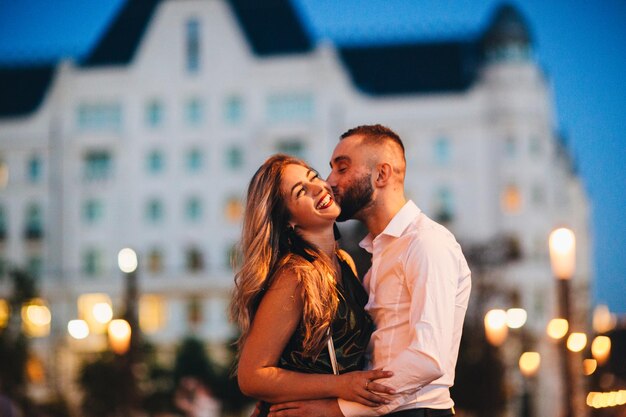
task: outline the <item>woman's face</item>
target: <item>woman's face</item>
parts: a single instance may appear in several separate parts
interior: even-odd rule
[[[281,185],[281,189],[288,210],[291,215],[290,223],[304,230],[312,230],[320,226],[325,227],[333,223],[340,213],[340,208],[335,202],[330,186],[314,171],[304,166],[296,164],[289,164],[283,169]]]

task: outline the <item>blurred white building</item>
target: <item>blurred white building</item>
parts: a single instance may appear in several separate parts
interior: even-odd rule
[[[52,312],[51,334],[35,342],[44,361],[63,368],[55,371],[63,384],[71,380],[65,369],[74,365],[73,353],[105,348],[104,335],[93,334],[83,340],[72,340],[66,332],[69,319],[90,319],[93,303],[110,301],[117,316],[123,311],[124,277],[115,264],[118,250],[129,245],[139,253],[140,321],[146,337],[163,349],[171,349],[184,335],[195,334],[213,343],[223,343],[234,335],[226,314],[233,277],[229,261],[239,235],[244,193],[252,174],[268,155],[279,151],[300,155],[326,176],[329,156],[341,133],[356,125],[381,123],[397,131],[405,143],[408,164],[407,193],[430,216],[446,224],[463,244],[474,245],[502,239],[512,245],[521,257],[499,269],[502,296],[496,294],[480,309],[522,307],[528,311],[527,327],[541,338],[547,321],[555,315],[555,285],[548,260],[547,237],[553,227],[566,224],[577,233],[578,263],[575,285],[585,295],[590,275],[590,259],[587,202],[557,127],[549,82],[534,58],[528,27],[515,9],[504,5],[469,39],[346,47],[312,42],[287,0],[252,7],[250,2],[213,0],[161,1],[128,2],[83,62],[63,62],[52,67],[0,68],[0,260],[6,265],[28,268],[38,277],[42,293]],[[540,340],[536,348],[545,356],[539,378],[541,415],[557,415],[559,386],[552,344]],[[7,280],[0,282],[0,296],[7,293]],[[586,314],[586,297],[577,306]]]

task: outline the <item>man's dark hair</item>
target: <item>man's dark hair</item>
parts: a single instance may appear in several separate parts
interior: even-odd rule
[[[350,129],[341,135],[340,140],[350,136],[358,135],[363,136],[366,143],[380,143],[384,140],[390,140],[399,145],[402,150],[402,154],[404,155],[405,151],[403,143],[398,134],[389,128],[379,124],[374,125],[362,125]]]

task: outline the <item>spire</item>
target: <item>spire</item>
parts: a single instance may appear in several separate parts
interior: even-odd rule
[[[503,61],[524,61],[530,59],[532,45],[532,41],[530,31],[525,19],[517,9],[512,5],[506,3],[499,6],[494,13],[489,25],[482,40],[484,52],[488,60]]]

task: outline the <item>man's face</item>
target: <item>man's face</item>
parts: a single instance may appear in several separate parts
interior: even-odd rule
[[[371,181],[371,170],[367,164],[367,158],[366,147],[361,144],[360,136],[351,136],[341,140],[335,148],[330,163],[331,171],[326,182],[331,186],[336,200],[342,209],[337,221],[343,221],[351,219],[359,219],[362,210],[370,205],[372,201],[373,189]]]

